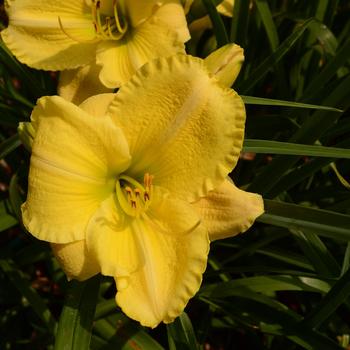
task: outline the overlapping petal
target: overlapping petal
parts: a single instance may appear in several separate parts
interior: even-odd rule
[[[110,195],[101,205],[99,209],[92,218],[87,229],[87,244],[88,248],[96,257],[101,267],[101,271],[104,275],[115,276],[128,276],[141,267],[144,263],[143,251],[140,245],[138,237],[135,234],[135,224],[132,218],[126,216],[118,205],[115,195]]]
[[[10,0],[6,2],[6,8],[9,18],[10,26],[1,32],[2,38],[7,46],[21,62],[38,69],[55,70],[72,69],[91,62],[95,59],[96,44],[94,40],[95,36],[95,30],[91,19],[90,10],[86,5],[84,0],[71,1],[65,0],[60,2],[52,0],[40,0],[36,1],[24,0]]]
[[[244,131],[245,113],[244,104],[240,97],[232,90],[222,87],[215,79],[210,77],[202,60],[189,56],[177,55],[167,59],[160,59],[146,65],[126,84],[122,87],[108,109],[108,113],[125,134],[133,160],[128,172],[132,177],[141,178],[146,171],[154,175],[155,183],[190,201],[194,201],[216,187],[235,166],[242,144]],[[134,102],[137,95],[137,103]]]
[[[66,274],[69,279],[76,279],[82,281],[87,279],[95,275],[100,272],[100,267],[94,255],[89,252],[86,246],[85,240],[84,240],[63,244],[58,244],[52,243],[51,246],[53,252],[60,265]]]
[[[183,42],[179,41],[176,34],[169,29],[169,27],[154,16],[136,28],[130,29],[124,38],[119,41],[102,41],[98,46],[96,56],[96,63],[101,66],[100,79],[105,86],[112,88],[126,83],[135,72],[139,68],[149,61],[158,57],[169,56],[180,52],[184,53],[184,47]]]
[[[162,22],[177,35],[177,39],[182,43],[187,42],[190,38],[190,34],[188,28],[183,6],[178,0],[168,0],[163,2],[161,7],[160,5],[154,15],[161,22]]]
[[[29,177],[29,185],[27,201],[22,207],[23,221],[28,230],[39,239],[45,240],[56,243],[65,243],[84,239],[87,223],[102,201],[114,190],[115,182],[115,175],[121,172],[128,167],[130,160],[128,146],[122,132],[107,118],[100,118],[90,115],[74,105],[57,96],[55,97],[45,97],[40,99],[32,114],[32,121],[36,134],[33,145]]]
[[[61,72],[59,80],[58,91],[59,95],[68,101],[72,102],[77,105],[81,103],[89,97],[99,94],[110,92],[113,90],[108,88],[102,84],[98,77],[100,72],[100,67],[94,63],[72,70],[66,70]]]
[[[116,302],[128,316],[139,321],[143,326],[155,327],[162,321],[166,323],[172,322],[183,310],[190,298],[196,293],[200,286],[203,273],[206,267],[209,242],[206,228],[202,225],[195,225],[188,234],[177,234],[193,224],[193,218],[199,218],[187,202],[176,202],[177,211],[172,215],[177,218],[179,223],[173,227],[172,231],[165,232],[156,225],[150,225],[149,221],[135,220],[135,229],[133,233],[139,242],[144,256],[144,265],[127,278],[116,276],[117,290]],[[164,222],[164,226],[171,226],[165,222],[170,219],[172,206],[171,203],[168,214],[158,218]],[[173,218],[171,224],[176,222]],[[186,221],[191,217],[190,222]]]
[[[225,180],[218,188],[208,193],[209,194],[205,197],[192,204],[202,219],[209,232],[210,241],[234,236],[245,231],[250,228],[258,216],[264,213],[263,199],[259,194],[247,192],[239,189],[229,180]]]

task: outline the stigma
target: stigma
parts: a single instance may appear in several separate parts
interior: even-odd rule
[[[150,204],[152,199],[153,187],[153,176],[148,173],[144,174],[144,180],[142,184],[136,180],[126,175],[120,175],[116,182],[116,193],[117,199],[119,204],[122,209],[127,215],[135,217],[139,217],[146,212]]]

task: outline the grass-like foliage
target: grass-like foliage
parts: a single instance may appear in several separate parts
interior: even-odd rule
[[[209,262],[200,291],[189,303],[184,313],[174,323],[151,330],[142,327],[125,316],[114,304],[115,287],[112,279],[97,276],[84,283],[68,282],[50,250],[49,244],[34,239],[22,226],[20,206],[26,197],[30,153],[21,144],[17,132],[18,122],[29,120],[32,108],[39,96],[56,94],[57,74],[34,70],[18,62],[0,41],[0,349],[67,349],[86,350],[129,349],[286,349],[345,349],[350,347],[350,187],[348,183],[350,171],[350,120],[348,112],[350,101],[350,6],[349,0],[236,0],[232,19],[219,14],[215,8],[216,0],[196,1],[188,17],[189,22],[209,12],[212,27],[194,35],[187,45],[187,52],[204,58],[218,46],[231,42],[241,45],[245,52],[245,63],[233,88],[243,96],[248,111],[244,147],[239,163],[231,177],[239,187],[262,194],[265,201],[265,212],[248,232],[236,237],[211,243]],[[1,28],[6,27],[6,16],[1,8]]]

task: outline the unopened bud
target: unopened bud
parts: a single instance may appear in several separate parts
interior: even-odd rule
[[[204,61],[207,67],[211,73],[215,75],[222,85],[229,87],[231,87],[238,75],[241,69],[241,67],[244,61],[244,53],[243,49],[239,46],[235,44],[228,44],[211,53]]]

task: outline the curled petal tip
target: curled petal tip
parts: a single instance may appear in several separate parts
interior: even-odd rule
[[[239,45],[233,44],[228,44],[211,53],[204,61],[207,67],[212,74],[215,75],[222,85],[229,87],[234,83],[241,69],[241,67],[244,61],[244,51]]]

